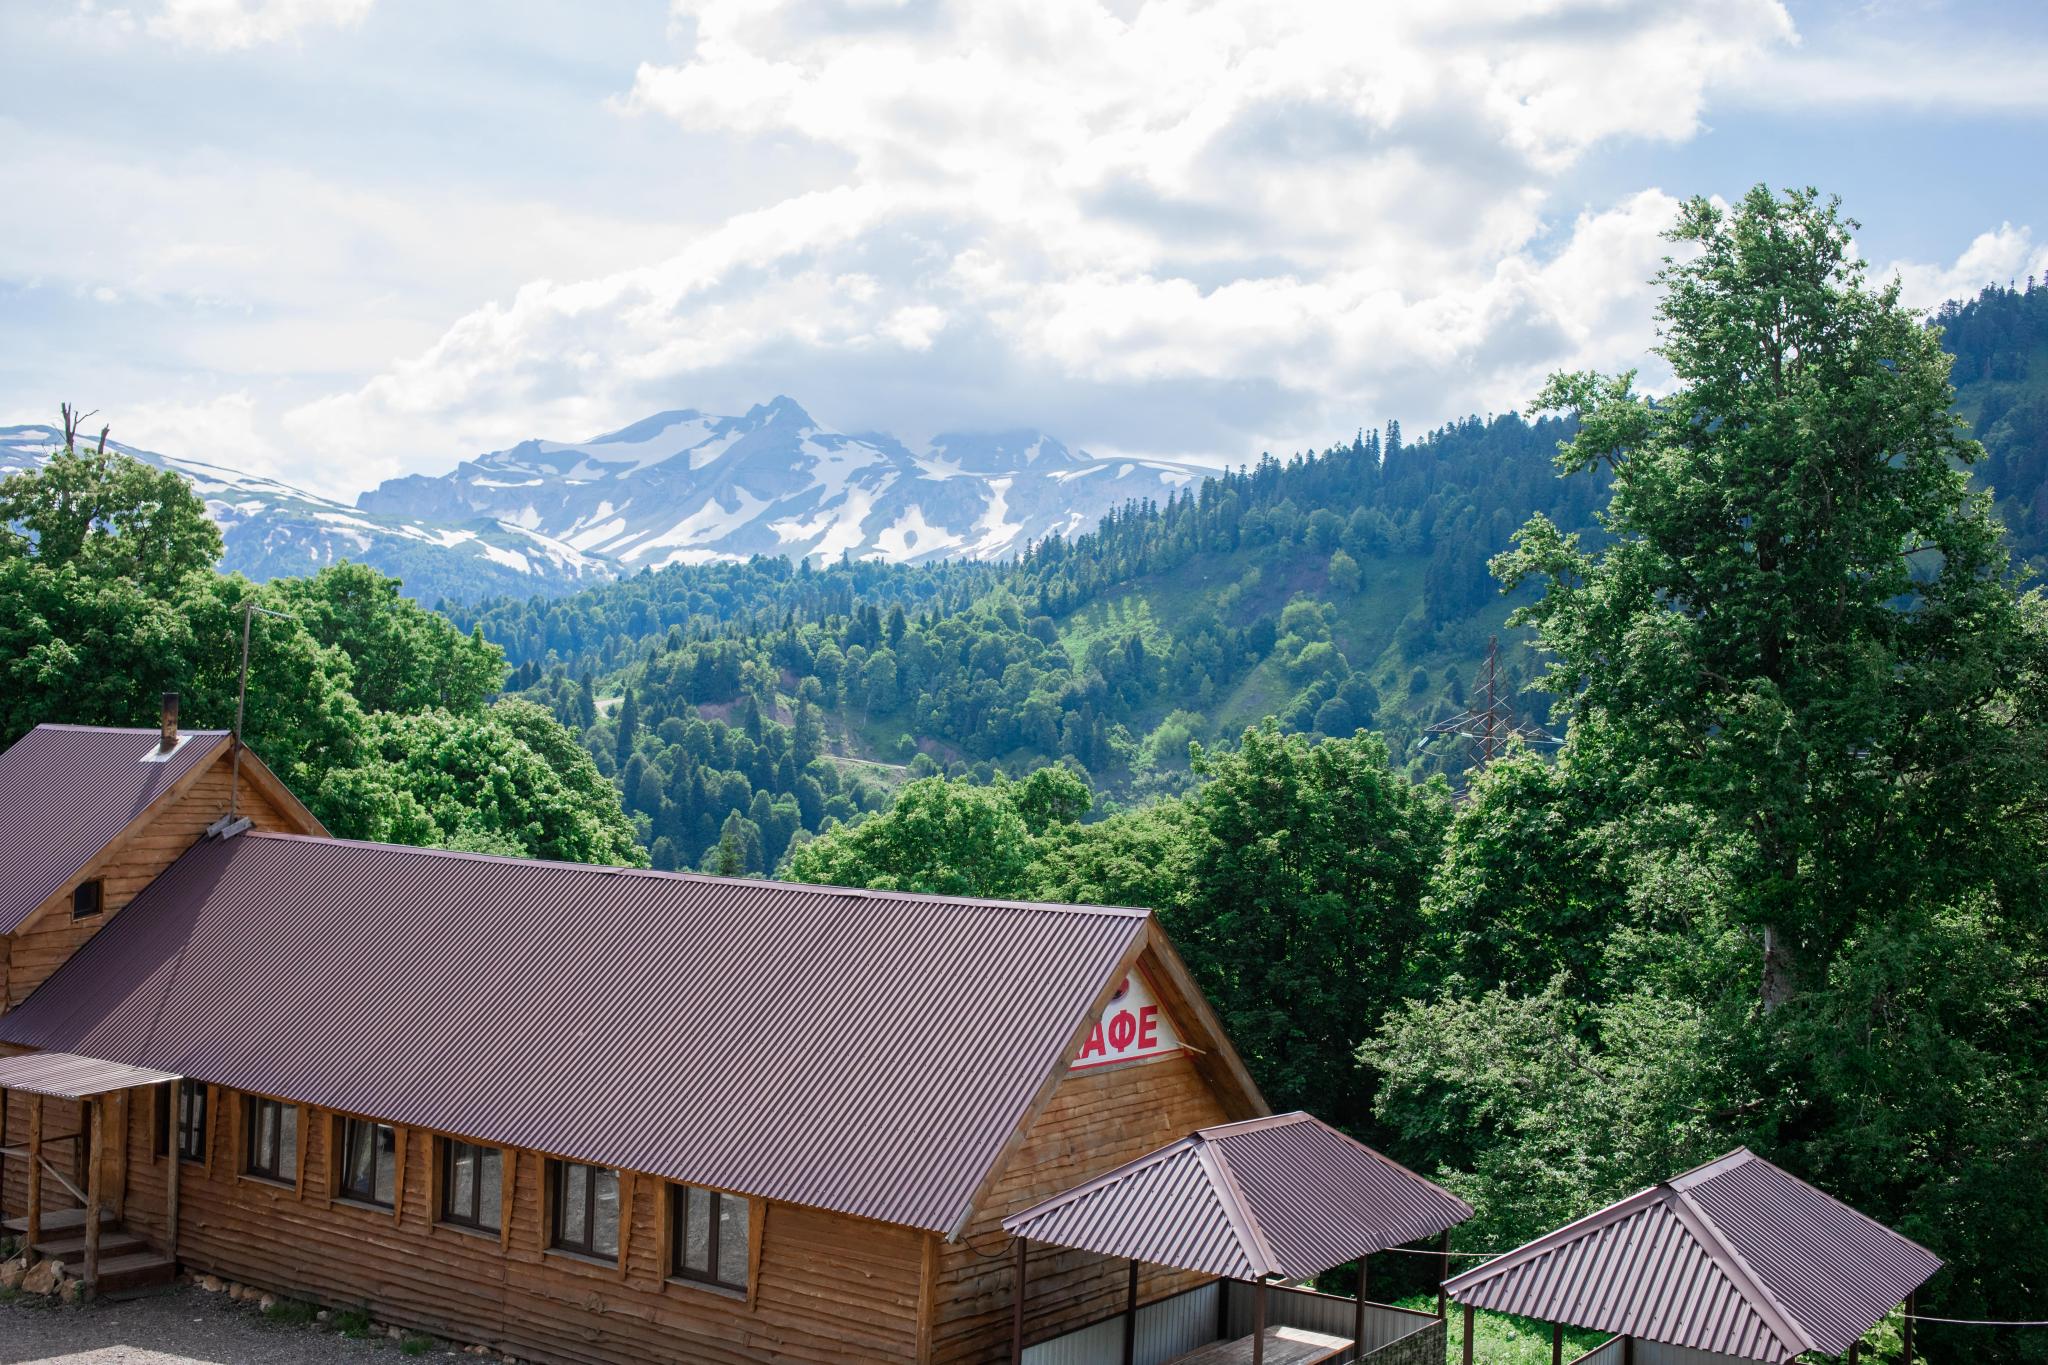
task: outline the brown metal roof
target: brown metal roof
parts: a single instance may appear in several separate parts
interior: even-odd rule
[[[197,844],[0,1024],[0,1041],[87,1053],[246,1090],[592,1162],[939,1231],[954,1228],[1031,1102],[1149,924],[1145,911],[1002,903],[624,870],[252,832]]]
[[[1467,1203],[1303,1112],[1206,1128],[1004,1220],[1005,1230],[1030,1240],[1233,1278],[1306,1279],[1365,1254],[1440,1233],[1474,1213]]]
[[[1760,1361],[1784,1362],[1810,1350],[1838,1356],[1943,1264],[1930,1252],[1748,1151],[1740,1150],[1633,1196],[1448,1281],[1450,1296],[1478,1307]]]
[[[74,1099],[181,1079],[178,1075],[70,1054],[44,1052],[0,1059],[0,1088],[57,1098]]]
[[[0,755],[0,934],[11,933],[192,768],[219,752],[229,735],[224,731],[181,731],[179,745],[166,760],[145,762],[158,748],[159,730],[39,725]]]

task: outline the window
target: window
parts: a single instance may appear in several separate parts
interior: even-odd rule
[[[296,1184],[297,1136],[298,1107],[280,1101],[251,1096],[245,1099],[245,1126],[247,1141],[245,1173],[285,1184]]]
[[[81,883],[73,890],[73,919],[88,918],[100,914],[103,908],[103,882],[98,879],[92,879]]]
[[[449,1139],[442,1142],[442,1221],[460,1226],[493,1232],[499,1231],[501,1218],[501,1150],[495,1147],[481,1146]]]
[[[695,1187],[671,1185],[671,1275],[745,1291],[749,1264],[749,1205],[745,1198]]]
[[[187,1078],[177,1082],[176,1144],[178,1153],[182,1159],[194,1162],[203,1162],[206,1156],[207,1086],[202,1082]]]
[[[619,1184],[617,1171],[578,1163],[550,1160],[548,1165],[553,1247],[613,1261],[618,1254]]]
[[[354,1118],[340,1118],[338,1122],[339,1138],[337,1144],[340,1163],[336,1194],[341,1198],[388,1208],[393,1207],[396,1187],[396,1156],[395,1129],[390,1125]]]
[[[166,1082],[158,1087],[155,1116],[156,1131],[154,1151],[157,1156],[167,1155],[171,1149],[174,1132],[177,1153],[184,1161],[204,1161],[205,1143],[206,1088],[202,1083],[187,1078],[176,1082]]]

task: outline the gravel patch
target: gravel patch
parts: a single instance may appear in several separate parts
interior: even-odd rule
[[[26,1296],[0,1303],[0,1365],[282,1365],[299,1362],[383,1362],[393,1365],[408,1359],[397,1342],[382,1337],[355,1341],[323,1328],[273,1323],[252,1306],[185,1285],[146,1297],[70,1308]],[[443,1344],[420,1357],[427,1360],[472,1359]]]

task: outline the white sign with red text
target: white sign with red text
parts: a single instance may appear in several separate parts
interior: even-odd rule
[[[1159,1005],[1141,970],[1134,970],[1125,977],[1085,1039],[1071,1067],[1081,1069],[1171,1053],[1179,1050],[1181,1045],[1169,1017]]]

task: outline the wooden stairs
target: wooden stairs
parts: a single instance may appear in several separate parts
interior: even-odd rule
[[[178,1274],[175,1261],[126,1228],[108,1209],[101,1214],[98,1280],[93,1292],[100,1298],[123,1297],[173,1282]],[[42,1216],[41,1236],[34,1249],[39,1256],[61,1260],[68,1275],[83,1276],[85,1256],[85,1211],[79,1208],[48,1210]],[[0,1224],[7,1233],[18,1237],[26,1232],[26,1219],[18,1217]]]

